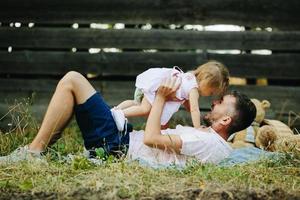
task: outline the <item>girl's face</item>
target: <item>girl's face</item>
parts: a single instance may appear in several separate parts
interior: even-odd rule
[[[218,90],[217,88],[213,87],[210,86],[203,81],[201,81],[198,86],[198,90],[201,96],[209,96],[216,95]]]

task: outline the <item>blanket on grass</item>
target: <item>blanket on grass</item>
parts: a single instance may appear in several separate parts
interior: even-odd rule
[[[239,164],[243,164],[245,163],[258,161],[262,159],[270,159],[277,158],[282,154],[278,153],[265,151],[261,149],[254,147],[246,147],[244,148],[234,149],[230,155],[219,163],[218,162],[218,166],[227,167],[228,167]],[[186,166],[170,165],[165,165],[154,163],[150,163],[144,160],[138,160],[139,164],[150,167],[155,168],[165,168],[172,167],[179,168],[183,168]]]

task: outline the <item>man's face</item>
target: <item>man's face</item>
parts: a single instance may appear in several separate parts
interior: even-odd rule
[[[236,99],[234,96],[230,95],[226,95],[221,98],[217,100],[213,101],[211,108],[211,112],[207,113],[204,117],[203,119],[206,124],[210,126],[222,119],[225,116],[232,116],[232,112],[236,111],[235,110],[235,105]]]

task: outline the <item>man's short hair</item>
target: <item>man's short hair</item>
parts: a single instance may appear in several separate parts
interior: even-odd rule
[[[235,109],[235,114],[232,118],[232,122],[229,127],[228,130],[229,135],[244,129],[251,125],[251,124],[254,120],[256,116],[256,108],[254,104],[247,96],[236,91],[232,91],[231,94],[232,95],[236,98]]]

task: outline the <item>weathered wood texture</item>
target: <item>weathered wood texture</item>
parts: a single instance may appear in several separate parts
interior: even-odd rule
[[[23,1],[19,0],[1,1],[0,12],[0,22],[11,22],[15,21],[24,22],[57,23],[88,23],[92,22],[107,23],[111,23],[120,22],[129,23],[176,24],[237,24],[249,26],[256,26],[300,29],[300,2],[297,0],[284,1],[280,0],[267,1],[269,0],[252,1],[228,0],[224,1],[220,0],[194,0],[186,1],[170,0],[166,1],[156,0],[145,0],[141,1],[131,0],[89,0],[84,2],[81,0],[67,0],[63,1],[57,0],[46,1],[32,0]]]
[[[297,103],[300,102],[300,88],[298,87],[265,86],[230,86],[230,90],[237,90],[248,95],[250,98],[267,99],[272,102],[272,109],[276,114],[285,113],[292,111],[299,113],[300,112],[300,108]],[[17,96],[22,97],[22,96],[29,97],[35,92],[43,98],[38,99],[38,103],[47,102],[50,100],[50,96],[54,91],[56,85],[58,81],[50,79],[34,79],[30,80],[22,79],[0,79],[0,91],[5,94],[3,97],[2,102],[14,100]],[[133,81],[91,81],[92,85],[99,91],[101,92],[104,97],[110,105],[115,105],[126,99],[133,99],[133,94],[135,89]],[[210,107],[211,98],[202,98],[200,100],[201,108],[207,111]],[[19,93],[16,97],[16,93]]]
[[[190,70],[210,59],[214,59],[226,63],[232,76],[254,78],[266,77],[267,78],[290,79],[300,79],[300,58],[299,54],[279,54],[265,55],[243,54],[217,54],[205,53],[183,52],[160,52],[154,53],[136,52],[106,53],[92,54],[81,52],[71,53],[73,52],[49,52],[13,51],[12,53],[4,52],[0,52],[0,74],[24,74],[47,75],[62,75],[68,71],[72,70],[76,70],[82,73],[95,73],[101,75],[129,75],[134,76],[151,67],[171,67],[176,65],[182,67],[183,70]]]
[[[134,90],[134,76],[151,67],[170,67],[176,65],[181,67],[185,71],[190,70],[208,60],[213,59],[223,62],[228,66],[232,76],[248,78],[266,78],[293,81],[300,81],[300,1],[292,0],[285,2],[281,0],[275,0],[271,2],[266,0],[249,1],[231,0],[224,1],[218,0],[194,0],[186,1],[170,0],[166,1],[156,0],[128,0],[124,1],[118,0],[69,0],[61,1],[57,0],[47,1],[29,0],[25,1],[17,0],[1,2],[0,11],[0,114],[3,114],[2,108],[18,99],[31,96],[34,91],[37,96],[33,106],[43,113],[57,82],[57,79],[70,70],[75,70],[85,74],[91,73],[99,75],[98,81],[92,81],[93,85],[101,92],[110,105],[114,105],[125,99],[132,98]],[[270,100],[272,104],[272,113],[277,117],[284,116],[286,121],[289,111],[300,113],[300,87],[264,86],[251,86],[231,86],[231,89],[236,89],[245,93],[251,97]],[[116,30],[112,29],[104,30],[85,28],[91,23],[120,23],[129,24],[142,24],[149,23],[154,25],[185,24],[233,24],[245,26],[252,28],[259,27],[273,27],[273,32],[257,31],[233,32],[216,32],[154,29],[150,30],[128,29]],[[120,52],[110,53],[102,51],[96,54],[87,53],[87,48],[119,48]],[[34,22],[36,27],[26,28],[23,23],[21,28],[7,27],[10,22],[18,22],[25,23]],[[219,54],[211,50],[220,50],[231,49],[244,50],[242,54]],[[264,49],[274,50],[272,55],[260,55],[250,54],[251,50]],[[200,103],[202,111],[208,111],[210,106],[210,98],[201,98]],[[114,75],[130,81],[99,81],[102,77],[107,79]],[[70,28],[72,23],[79,23],[79,29]],[[157,49],[157,52],[144,52],[143,49]],[[71,48],[78,48],[79,52],[71,52]],[[7,47],[12,47],[13,51],[7,53]]]
[[[120,29],[122,30],[111,29],[103,30],[87,28],[81,28],[77,29],[69,28],[16,28],[0,27],[0,47],[6,47],[11,46],[14,48],[53,48],[57,49],[62,48],[106,48],[112,47],[116,48],[147,49],[167,49],[171,50],[192,49],[239,49],[243,50],[256,49],[285,50],[300,50],[300,31],[272,32],[262,32],[252,31],[240,32],[234,31],[226,32],[210,31],[172,30],[154,29],[150,30],[132,29]]]

